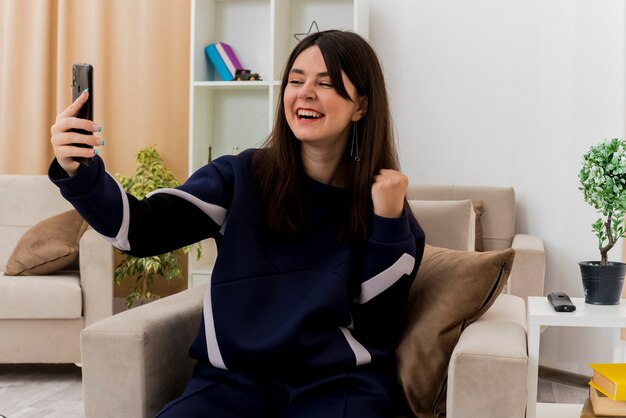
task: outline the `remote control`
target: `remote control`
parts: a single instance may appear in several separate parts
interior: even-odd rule
[[[564,292],[551,292],[547,297],[549,301],[554,308],[558,312],[572,312],[576,310],[576,306],[572,302],[568,295]]]

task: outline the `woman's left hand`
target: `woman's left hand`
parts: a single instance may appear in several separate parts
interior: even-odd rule
[[[371,189],[374,213],[379,216],[389,218],[396,218],[401,216],[404,206],[404,202],[408,187],[408,177],[398,171],[389,169],[381,169],[378,175],[374,176],[374,181]]]

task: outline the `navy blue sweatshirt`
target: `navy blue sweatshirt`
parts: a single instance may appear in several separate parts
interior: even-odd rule
[[[255,151],[251,150],[238,155],[222,157],[196,171],[184,184],[174,189],[161,189],[153,192],[141,201],[126,193],[116,180],[106,172],[103,161],[96,155],[91,166],[81,168],[76,176],[69,177],[54,160],[48,174],[64,196],[93,228],[119,249],[136,256],[157,255],[211,237],[217,242],[218,254],[204,302],[204,313],[199,333],[191,348],[191,356],[221,369],[248,372],[274,372],[340,370],[371,363],[390,364],[405,322],[408,293],[422,257],[424,246],[424,233],[407,207],[400,218],[390,219],[372,215],[370,238],[361,244],[338,244],[342,206],[347,198],[344,190],[309,179],[311,200],[309,228],[294,239],[279,239],[269,234],[263,226],[261,199],[252,186],[251,161]]]

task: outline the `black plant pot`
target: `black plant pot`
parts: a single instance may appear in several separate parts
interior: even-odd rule
[[[600,305],[615,305],[619,304],[626,271],[626,264],[619,262],[609,262],[607,266],[600,266],[600,262],[596,261],[584,261],[579,263],[585,295],[585,303]]]

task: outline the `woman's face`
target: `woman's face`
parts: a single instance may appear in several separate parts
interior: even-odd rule
[[[319,47],[313,45],[298,55],[288,75],[288,83],[284,91],[283,101],[287,122],[296,137],[304,143],[320,146],[345,146],[350,128],[351,122],[359,120],[362,115],[362,110],[359,104],[363,102],[358,96],[354,86],[342,70],[342,76],[345,87],[353,101],[347,100],[339,95],[333,87],[326,65]]]

